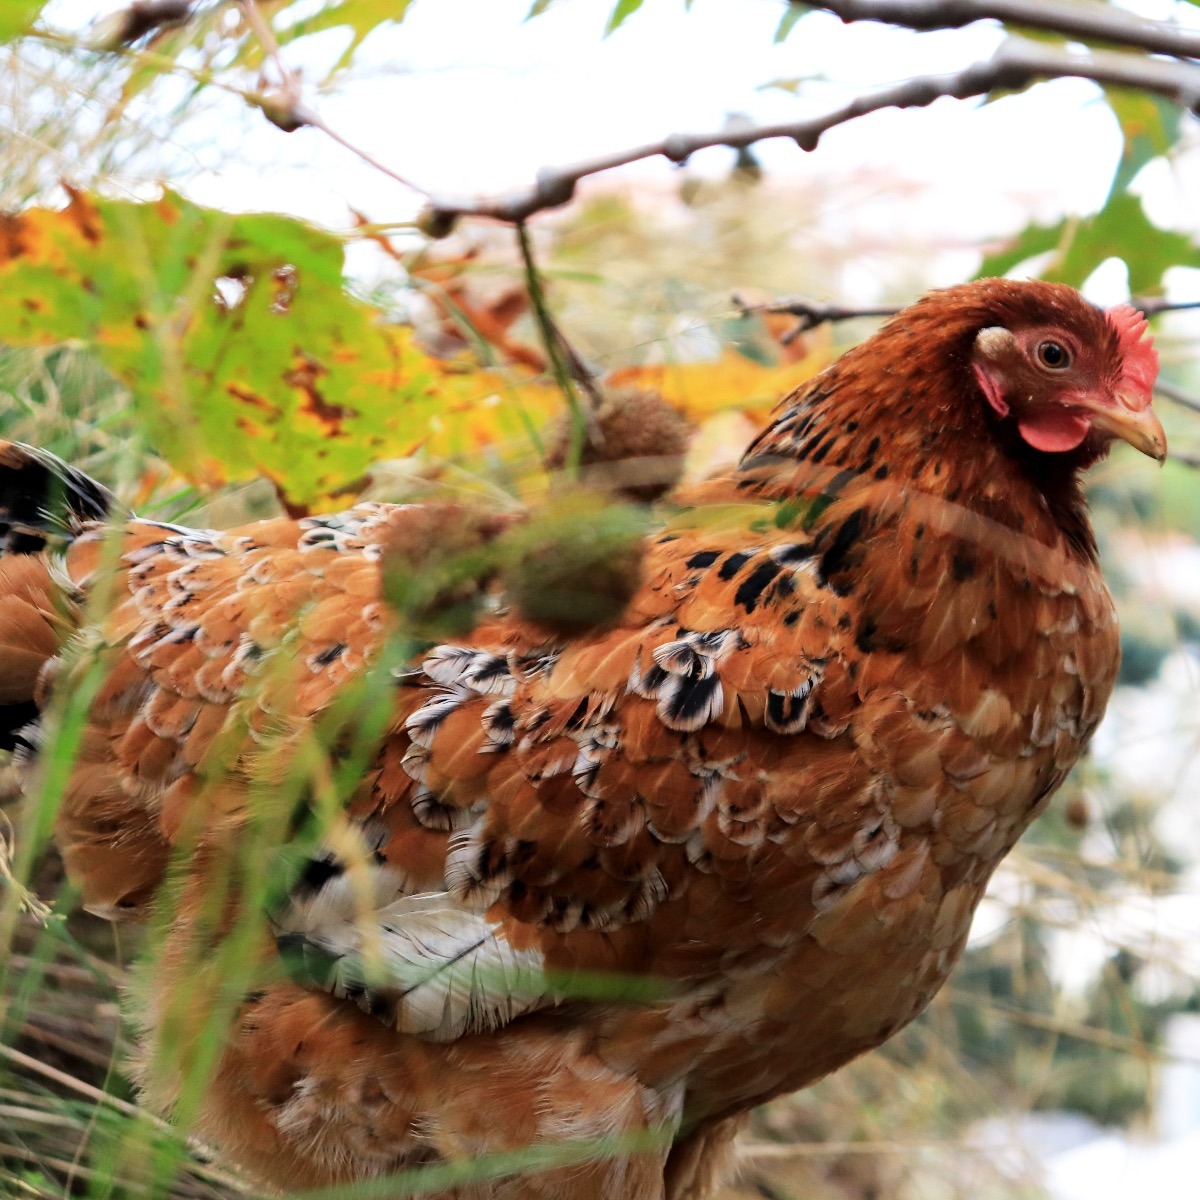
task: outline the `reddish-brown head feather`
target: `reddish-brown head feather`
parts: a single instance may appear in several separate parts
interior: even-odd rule
[[[1142,317],[1126,306],[1105,312],[1062,283],[984,279],[927,294],[785,401],[775,422],[750,448],[742,469],[766,469],[773,460],[804,464],[794,478],[808,489],[841,487],[846,479],[885,481],[890,489],[914,483],[921,491],[984,509],[993,520],[1018,522],[1025,505],[1046,512],[1086,551],[1093,545],[1077,474],[1102,457],[1117,437],[1159,460],[1165,455],[1165,437],[1149,402],[1158,363]],[[1059,344],[1052,358],[1038,352],[1047,340]]]
[[[930,293],[905,310],[792,399],[780,421],[754,449],[785,447],[790,424],[813,426],[820,417],[826,442],[836,422],[871,435],[853,440],[908,446],[916,439],[928,451],[928,435],[954,440],[960,453],[968,446],[989,447],[1020,458],[1029,451],[1067,456],[1059,465],[1069,473],[1102,455],[1113,437],[1122,437],[1159,458],[1164,447],[1149,436],[1151,394],[1158,364],[1144,317],[1126,304],[1105,312],[1085,300],[1075,289],[1055,283],[986,279]],[[1061,357],[1048,362],[1041,352],[1049,344]],[[1141,420],[1130,438],[1124,425]],[[1039,469],[1057,470],[1057,464],[1039,462]],[[794,417],[801,411],[813,421],[797,422]],[[843,456],[853,465],[853,452]]]

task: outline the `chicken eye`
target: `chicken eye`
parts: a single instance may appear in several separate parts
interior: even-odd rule
[[[1071,356],[1069,352],[1061,343],[1051,340],[1040,342],[1036,350],[1038,361],[1045,367],[1052,370],[1063,370],[1070,366]]]

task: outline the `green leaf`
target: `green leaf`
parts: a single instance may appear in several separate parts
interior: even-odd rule
[[[385,25],[402,23],[411,7],[412,0],[332,0],[311,15],[294,21],[286,20],[293,4],[286,4],[275,13],[272,19],[272,27],[279,45],[283,47],[308,36],[332,29],[345,28],[351,31],[351,40],[329,73],[330,78],[348,65],[358,48],[372,32]],[[256,37],[245,38],[236,60],[241,66],[259,67],[266,53]]]
[[[277,34],[281,45],[305,36],[335,28],[348,28],[354,33],[350,53],[374,30],[386,24],[399,24],[404,20],[413,0],[336,0],[310,16],[294,22]]]
[[[625,20],[642,6],[643,0],[618,0],[605,30],[605,37],[616,30]]]
[[[1122,259],[1128,267],[1130,291],[1136,295],[1154,293],[1161,289],[1162,277],[1169,268],[1177,265],[1200,266],[1200,251],[1186,234],[1161,229],[1152,223],[1144,212],[1140,198],[1126,193],[1114,195],[1099,214],[1079,224],[1076,235],[1049,277],[1078,286],[1105,258],[1114,257]]]
[[[413,346],[409,331],[384,324],[375,311],[344,290],[342,245],[335,237],[292,218],[268,214],[230,215],[204,209],[168,192],[157,203],[137,204],[75,194],[66,210],[29,209],[0,223],[0,328],[11,345],[45,345],[79,338],[89,343],[133,395],[151,440],[185,476],[206,484],[265,474],[295,508],[326,504],[334,494],[355,484],[375,459],[408,455],[429,435],[442,407],[436,391],[436,365]]]
[[[777,44],[784,42],[801,17],[813,11],[809,5],[789,0],[789,4],[780,21],[775,33],[773,41]]]
[[[535,0],[526,16],[525,20],[528,21],[546,12],[558,2],[558,0]]]
[[[716,329],[722,342],[750,361],[765,368],[774,368],[780,365],[779,343],[770,333],[762,319],[757,315],[743,314],[718,322]]]
[[[1112,192],[1124,191],[1144,166],[1153,159],[1167,153],[1179,136],[1180,109],[1160,98],[1143,93],[1109,88],[1105,96],[1120,126],[1123,137],[1123,151],[1111,187]]]
[[[1058,248],[1067,235],[1068,222],[1064,220],[1052,226],[1028,225],[1005,250],[986,256],[979,270],[979,277],[1002,276],[1026,260]]]
[[[1200,250],[1187,235],[1155,226],[1148,218],[1138,197],[1124,192],[1115,194],[1098,214],[1082,220],[1072,219],[1050,226],[1027,226],[1010,248],[983,261],[980,276],[1003,274],[1034,255],[1056,251],[1042,277],[1079,287],[1103,261],[1116,256],[1128,267],[1130,291],[1138,296],[1160,292],[1164,273],[1173,266],[1200,266]]]
[[[0,42],[10,41],[21,36],[27,32],[45,6],[47,0],[1,0],[0,5]]]

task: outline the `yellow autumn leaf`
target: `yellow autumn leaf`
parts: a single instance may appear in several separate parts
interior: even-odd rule
[[[617,368],[600,382],[604,389],[631,388],[657,393],[697,426],[696,445],[720,444],[722,430],[736,429],[745,441],[763,424],[779,400],[821,371],[835,358],[831,337],[809,337],[802,359],[767,367],[728,348],[718,360],[662,365]],[[419,447],[439,457],[461,457],[489,449],[505,458],[527,456],[533,448],[530,429],[540,432],[565,406],[561,393],[551,379],[516,366],[508,370],[466,369],[461,365],[431,360],[427,367],[436,374],[434,389],[443,401]],[[689,456],[702,461],[710,456],[703,452]],[[706,430],[711,422],[717,431],[711,439]]]
[[[698,423],[716,414],[734,410],[744,411],[758,422],[764,421],[780,399],[824,369],[835,357],[829,339],[812,345],[802,360],[773,366],[762,366],[728,347],[716,361],[623,368],[612,373],[606,381],[611,386],[631,386],[657,391],[669,403]]]

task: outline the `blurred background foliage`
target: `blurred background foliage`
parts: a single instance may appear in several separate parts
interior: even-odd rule
[[[213,111],[233,97],[287,132],[296,102],[271,57],[302,53],[305,40],[340,28],[342,52],[304,86],[319,97],[354,90],[362,45],[427,0],[258,0],[263,33],[232,0],[111,6],[89,25],[74,5],[8,0],[0,19],[0,436],[43,446],[103,480],[141,514],[214,525],[408,494],[418,477],[517,503],[545,495],[547,446],[565,409],[527,270],[508,227],[465,220],[442,239],[428,238],[407,197],[387,224],[350,212],[342,229],[324,231],[286,214],[225,212],[186,198],[195,179],[238,149],[213,131]],[[1199,1012],[1200,822],[1194,815],[1200,681],[1200,420],[1187,394],[1159,404],[1176,455],[1161,474],[1121,453],[1092,474],[1090,500],[1125,633],[1122,686],[1093,754],[1002,868],[962,966],[928,1013],[893,1043],[805,1093],[777,1101],[757,1115],[734,1196],[844,1200],[1041,1197],[1050,1186],[1027,1115],[1039,1111],[1164,1139],[1163,1073],[1188,1058],[1163,1051],[1171,1019]],[[840,216],[869,194],[915,204],[904,179],[840,178],[775,179],[745,150],[719,175],[682,168],[667,180],[633,183],[597,177],[573,204],[532,221],[532,238],[549,313],[606,396],[659,395],[692,431],[686,471],[697,476],[737,452],[779,398],[873,326],[863,318],[794,335],[793,319],[754,306],[789,292],[838,299],[841,283],[886,261],[884,302],[905,303],[928,285],[928,246],[867,241]],[[178,1144],[165,1175],[130,1150],[170,1136],[133,1109],[118,995],[138,939],[76,911],[51,853],[28,882],[54,911],[16,920],[0,1001],[0,1195],[229,1197],[255,1194],[197,1147]],[[1200,249],[1191,231],[1160,226],[1146,213],[1145,180],[1196,158],[1195,119],[1158,96],[1097,88],[1122,137],[1109,192],[1098,210],[1030,223],[1013,238],[976,247],[979,274],[1036,274],[1080,286],[1116,263],[1136,296],[1200,300]],[[1197,325],[1183,312],[1155,323],[1166,378],[1185,389],[1196,380]],[[782,38],[803,38],[808,6],[773,2]],[[635,30],[640,0],[620,0],[607,23]],[[577,0],[536,0],[529,21]],[[22,807],[10,782],[4,809],[19,824]]]

